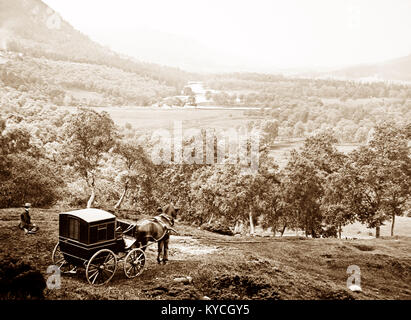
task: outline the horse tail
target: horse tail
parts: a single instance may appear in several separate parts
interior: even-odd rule
[[[135,236],[137,242],[146,244],[148,241],[157,242],[163,240],[166,236],[168,232],[168,228],[164,228],[161,224],[160,227],[161,230],[158,234],[155,230],[156,226],[156,222],[152,221],[147,221],[147,223],[137,224],[134,233],[134,238]]]

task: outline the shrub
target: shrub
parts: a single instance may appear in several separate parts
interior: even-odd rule
[[[7,256],[0,261],[0,299],[44,299],[43,291],[46,287],[46,283],[42,275],[39,271],[34,269],[31,265],[21,260],[8,256]]]

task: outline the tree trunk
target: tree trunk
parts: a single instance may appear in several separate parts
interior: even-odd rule
[[[391,236],[394,236],[394,231],[395,217],[395,211],[392,216],[392,220],[391,231]]]
[[[125,187],[121,196],[117,203],[115,204],[114,209],[115,210],[119,209],[125,197],[127,190],[127,184],[126,187]]]
[[[87,208],[91,208],[93,204],[95,197],[95,190],[96,189],[92,188],[92,192],[87,204]]]
[[[342,228],[340,223],[338,226],[338,234],[340,240],[341,238]]]
[[[376,238],[379,238],[380,236],[380,225],[377,225],[376,228]]]
[[[242,232],[242,222],[238,220],[237,220],[235,224],[234,230],[234,234],[241,234]]]
[[[91,178],[91,184],[87,178],[87,183],[90,188],[91,186],[92,192],[89,199],[87,203],[87,208],[91,208],[94,202],[95,198],[95,179],[93,174],[90,174]]]
[[[271,231],[273,234],[275,238],[277,232],[278,226],[276,221],[271,227]]]
[[[210,218],[208,222],[208,224],[211,224],[214,216],[214,213],[212,213]]]
[[[234,230],[233,232],[235,235],[238,231],[238,223],[240,222],[236,221],[234,226]]]
[[[282,237],[286,229],[286,225],[285,223],[281,232],[281,237]]]
[[[251,208],[249,211],[249,215],[250,231],[250,235],[254,235],[255,232],[254,227],[253,216]]]

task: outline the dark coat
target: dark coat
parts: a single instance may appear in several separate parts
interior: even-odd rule
[[[23,211],[25,212],[20,215],[21,220],[20,224],[21,228],[26,228],[31,226],[31,218],[28,211]]]

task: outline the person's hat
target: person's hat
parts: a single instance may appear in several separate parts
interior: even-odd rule
[[[25,203],[24,207],[26,208],[30,208],[31,207],[31,203]]]

